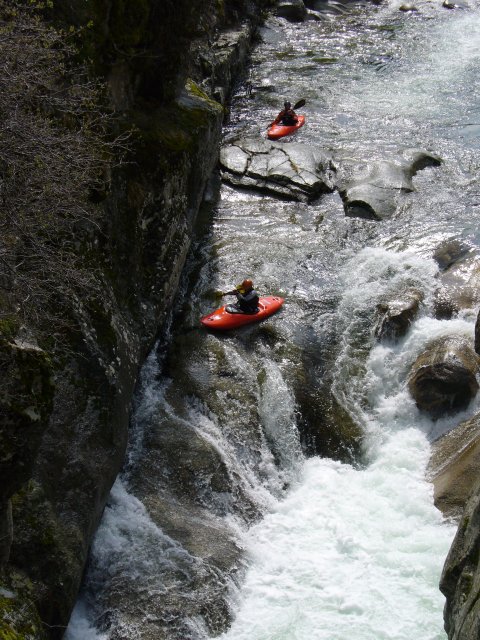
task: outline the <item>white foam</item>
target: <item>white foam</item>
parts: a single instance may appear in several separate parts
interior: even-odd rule
[[[248,543],[252,564],[242,591],[242,600],[239,613],[231,629],[222,638],[227,640],[346,640],[384,640],[439,640],[445,638],[442,618],[443,598],[438,589],[442,561],[446,556],[453,533],[452,527],[443,523],[440,514],[432,505],[431,487],[423,480],[423,470],[428,458],[429,446],[425,436],[415,429],[409,429],[389,437],[376,461],[364,471],[331,460],[315,458],[305,462],[302,483],[265,520],[250,531]]]

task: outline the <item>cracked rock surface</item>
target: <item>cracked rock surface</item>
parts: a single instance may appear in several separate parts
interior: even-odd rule
[[[235,140],[222,148],[220,154],[220,163],[223,180],[229,184],[274,195],[283,199],[311,202],[322,194],[338,190],[343,202],[346,215],[380,221],[396,212],[400,195],[414,191],[413,178],[418,171],[430,166],[440,166],[441,160],[435,155],[416,149],[407,149],[393,159],[364,160],[341,156],[341,152],[334,156],[317,147],[301,143],[270,141],[259,137]]]
[[[334,191],[334,173],[331,157],[318,148],[299,143],[291,143],[287,144],[268,141],[260,138],[240,140],[222,148],[220,155],[220,162],[223,180],[231,184],[273,194],[283,198],[304,201],[311,201],[326,192]]]

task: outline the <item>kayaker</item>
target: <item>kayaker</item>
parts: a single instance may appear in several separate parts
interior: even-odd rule
[[[231,295],[235,295],[237,298],[237,302],[232,305],[227,305],[227,311],[234,313],[256,313],[258,309],[259,298],[258,294],[255,290],[251,279],[245,279],[241,284],[237,285],[235,289],[231,291],[223,293],[222,296]]]
[[[287,126],[292,126],[298,123],[298,118],[296,114],[291,107],[291,103],[287,101],[284,104],[284,109],[280,112],[276,118],[271,124],[272,127],[275,124],[280,124]]]

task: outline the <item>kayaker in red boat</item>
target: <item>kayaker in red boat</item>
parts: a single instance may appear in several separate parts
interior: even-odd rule
[[[235,289],[231,291],[223,293],[222,296],[231,295],[235,295],[237,298],[237,302],[231,305],[227,305],[226,310],[231,313],[256,313],[258,309],[259,298],[258,294],[255,290],[251,279],[245,279],[241,284],[237,285]]]
[[[298,118],[296,114],[291,107],[291,103],[287,101],[284,104],[284,109],[280,112],[276,118],[271,124],[272,127],[275,124],[280,124],[287,126],[293,126],[298,123]]]

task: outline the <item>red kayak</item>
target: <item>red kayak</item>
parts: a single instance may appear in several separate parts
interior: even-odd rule
[[[275,124],[270,127],[267,132],[267,137],[272,140],[276,140],[290,134],[294,133],[298,129],[304,125],[305,121],[305,116],[300,115],[296,124],[291,126],[283,125],[277,125]]]
[[[270,316],[280,309],[285,299],[275,296],[270,297],[262,297],[259,299],[258,312],[249,314],[243,313],[231,313],[226,310],[227,304],[204,317],[199,321],[206,327],[210,329],[223,330],[228,330],[240,327],[247,324],[260,321]]]

